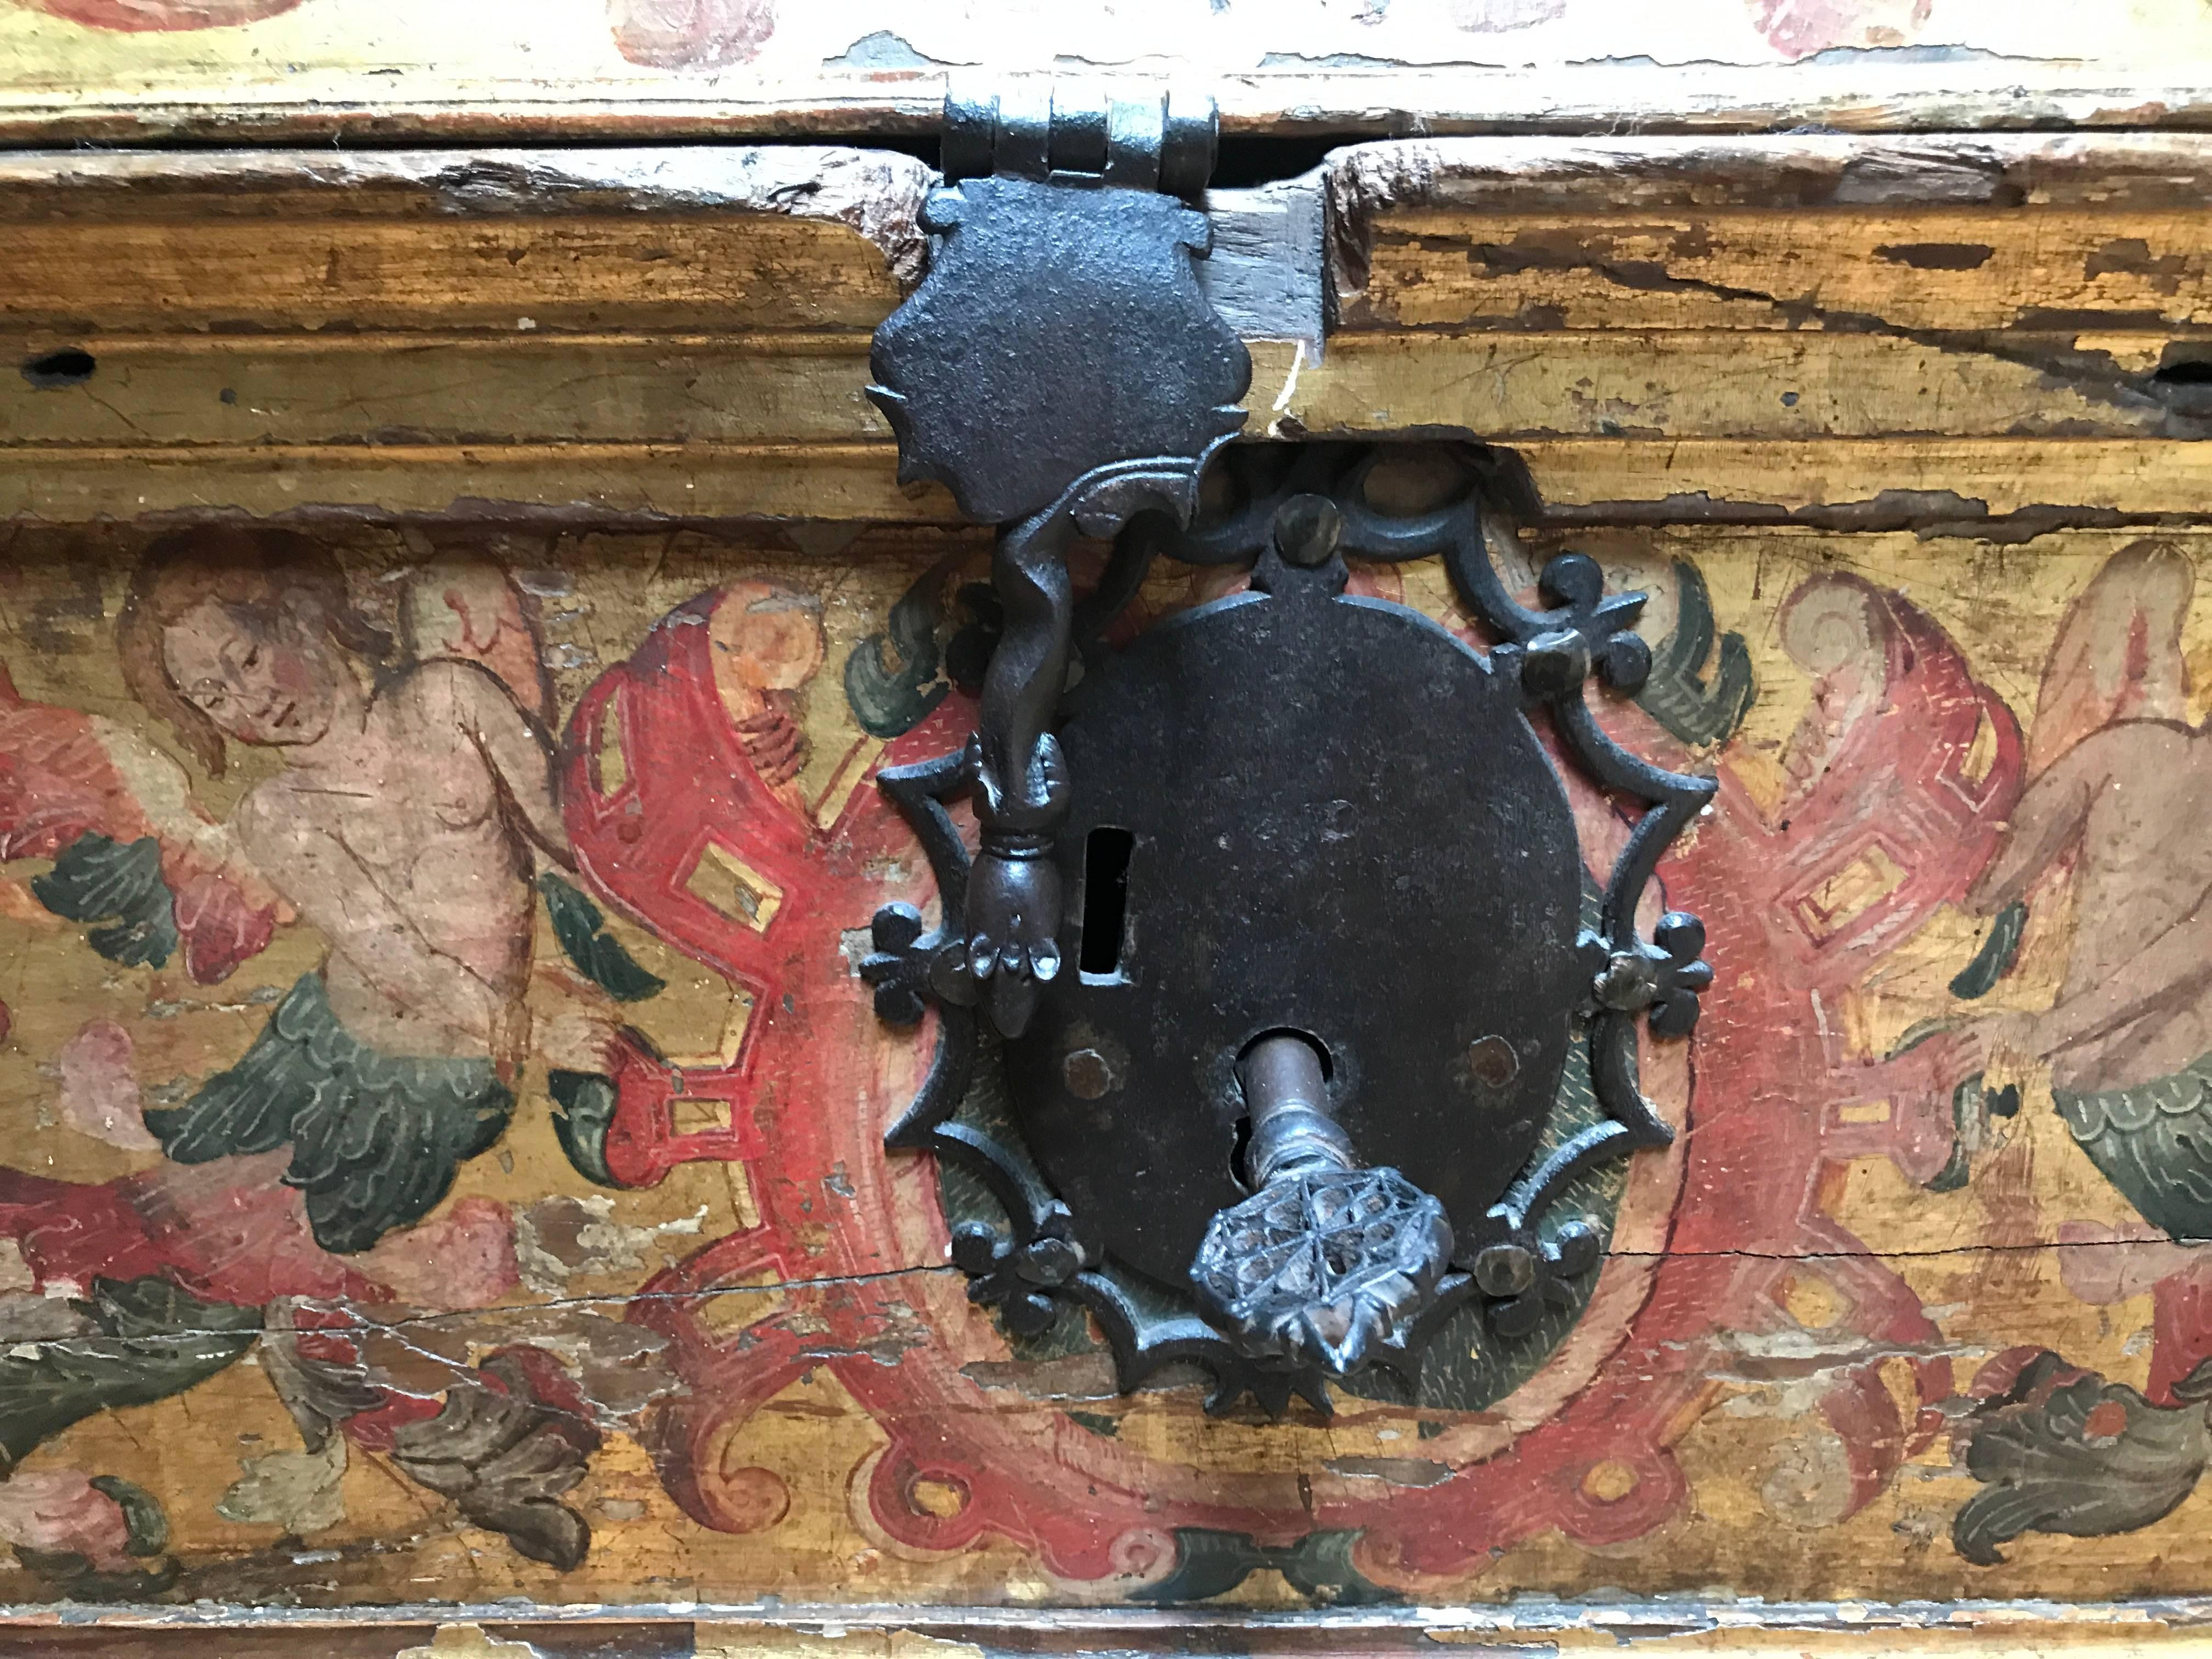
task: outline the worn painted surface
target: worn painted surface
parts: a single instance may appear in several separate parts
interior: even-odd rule
[[[0,1362],[9,1599],[721,1601],[992,1602],[1479,1601],[1516,1590],[1735,1589],[1770,1597],[2185,1592],[2204,1583],[2193,1491],[2210,1450],[2194,1375],[2212,1345],[2199,1284],[2197,1056],[2204,1051],[2201,721],[2212,637],[2200,534],[2068,531],[2027,547],[1797,528],[1592,532],[1580,544],[1654,594],[1655,682],[1607,718],[1642,748],[1715,771],[1717,806],[1663,871],[1667,900],[1706,915],[1728,984],[1692,1043],[1647,1048],[1645,1085],[1685,1134],[1630,1170],[1592,1307],[1553,1357],[1501,1399],[1449,1364],[1412,1405],[1352,1398],[1333,1422],[1207,1420],[1195,1385],[1115,1396],[1103,1353],[1079,1324],[1047,1348],[1012,1346],[943,1263],[948,1217],[976,1201],[878,1140],[921,1062],[917,1037],[877,1024],[848,941],[886,897],[927,901],[926,866],[867,772],[957,742],[989,629],[977,540],[912,531],[589,535],[482,526],[238,542],[236,531],[25,530],[8,561],[0,744],[0,981],[15,1127],[0,1183],[9,1352]],[[1362,587],[1454,620],[1438,570],[1364,571]],[[1131,624],[1153,622],[1237,580],[1162,570]],[[1620,827],[1595,799],[1582,812],[1594,860]]]
[[[885,899],[930,902],[926,864],[871,774],[961,741],[994,630],[986,544],[934,489],[902,490],[864,386],[866,337],[919,270],[919,163],[830,150],[12,158],[0,162],[0,317],[17,364],[0,398],[0,1601],[347,1609],[465,1603],[473,1624],[349,1626],[344,1652],[934,1652],[937,1640],[1079,1646],[1596,1644],[1620,1633],[1592,1611],[1481,1610],[1520,1594],[1820,1601],[1730,1636],[1728,1602],[1632,1603],[1620,1616],[1663,1645],[1844,1652],[1870,1618],[1894,1646],[2155,1646],[2202,1623],[2201,1603],[1957,1612],[1943,1630],[1863,1599],[2189,1596],[2206,1592],[2208,1092],[2211,621],[2202,141],[2166,137],[1437,143],[1346,151],[1308,185],[1212,204],[1246,258],[1296,249],[1338,319],[1324,343],[1287,289],[1238,289],[1256,363],[1251,431],[1285,439],[1442,427],[1510,446],[1537,483],[1514,575],[1573,545],[1651,594],[1652,683],[1604,716],[1633,749],[1718,779],[1718,802],[1662,870],[1666,900],[1705,915],[1723,980],[1692,1041],[1646,1048],[1644,1082],[1681,1135],[1629,1168],[1589,1313],[1548,1359],[1500,1389],[1482,1352],[1446,1356],[1416,1401],[1350,1397],[1334,1420],[1207,1419],[1194,1382],[1120,1396],[1085,1327],[1014,1342],[945,1263],[948,1229],[981,1200],[879,1138],[914,1086],[922,1042],[878,1023],[854,960]],[[854,1632],[583,1619],[763,1601],[937,1611]],[[1121,637],[1243,580],[1162,567]],[[1418,564],[1355,580],[1462,629],[1440,570]],[[1146,1609],[1332,1609],[1333,1625],[1203,1628]],[[1624,828],[1589,798],[1577,804],[1594,866]],[[261,24],[163,39],[220,44],[320,15],[318,0]],[[579,1623],[501,1625],[509,1597]]]
[[[1215,195],[1214,291],[1254,345],[1253,428],[1287,437],[1451,427],[1522,447],[1555,517],[1800,519],[1870,526],[2003,520],[2013,527],[2190,517],[2204,498],[2212,260],[2200,205],[2212,181],[2204,138],[2145,134],[1865,141],[1820,136],[1735,139],[1463,140],[1351,147],[1305,182]],[[889,434],[864,394],[867,337],[920,270],[922,167],[881,151],[723,149],[188,156],[28,155],[0,161],[0,343],[20,371],[0,378],[0,503],[11,514],[62,522],[178,511],[544,512],[712,519],[757,514],[952,523],[949,496],[897,487]],[[1323,284],[1338,325],[1319,345]],[[1308,285],[1252,280],[1279,268]]]
[[[420,1608],[370,1623],[290,1614],[231,1623],[218,1631],[154,1614],[94,1617],[0,1632],[0,1651],[139,1659],[220,1653],[226,1659],[258,1659],[295,1652],[302,1642],[339,1659],[998,1659],[1015,1654],[1321,1655],[1354,1659],[1402,1655],[1522,1654],[1618,1650],[1629,1643],[1653,1654],[1729,1654],[1749,1659],[1827,1659],[1879,1650],[1910,1656],[1988,1655],[2010,1659],[2057,1653],[2088,1659],[2130,1659],[2197,1650],[2203,1603],[2163,1600],[2120,1607],[2051,1602],[1961,1607],[1939,1613],[1850,1603],[1741,1607],[1681,1601],[1620,1603],[1598,1610],[1530,1606],[1511,1613],[1440,1608],[1314,1613],[1292,1620],[1200,1611],[1024,1613],[973,1608],[957,1620],[931,1613],[734,1614],[696,1610],[647,1620],[602,1613],[556,1620],[495,1608],[436,1620]]]
[[[2136,0],[2087,12],[1990,0],[1722,0],[1661,9],[1628,0],[1124,0],[1118,4],[900,4],[867,0],[811,7],[765,0],[473,0],[465,29],[433,0],[402,0],[365,10],[340,0],[10,0],[0,11],[0,129],[45,138],[253,132],[444,133],[483,140],[527,131],[647,134],[914,130],[936,103],[946,72],[1173,73],[1213,85],[1235,125],[1394,132],[1486,130],[1606,131],[1624,121],[1740,130],[1822,124],[1853,127],[2203,122],[2208,28],[2201,9]]]

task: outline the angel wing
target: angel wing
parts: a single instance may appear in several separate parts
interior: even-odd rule
[[[2182,635],[2193,599],[2195,572],[2191,557],[2172,542],[2145,538],[2113,553],[2065,611],[2039,685],[2036,712],[2026,749],[2026,778],[2033,781],[2086,738],[2112,724],[2131,720],[2186,720],[2191,684]],[[2075,861],[2071,850],[2061,854],[2039,874],[2028,896],[2015,900],[1996,916],[1979,953],[1951,982],[1952,994],[1970,1000],[1987,994],[2014,966],[2032,909],[2042,908],[2035,895],[2067,878]]]
[[[52,858],[56,867],[30,884],[48,910],[92,925],[88,941],[104,956],[128,965],[163,966],[181,946],[187,971],[198,983],[216,984],[267,945],[285,908],[276,892],[251,870],[227,828],[198,806],[183,768],[137,732],[106,718],[22,698],[0,663],[0,859]]]
[[[551,586],[565,592],[565,580],[552,575],[511,571],[486,549],[431,543],[425,538],[410,537],[424,560],[410,574],[400,602],[401,635],[408,654],[416,661],[447,659],[475,662],[500,678],[521,707],[549,728],[553,724],[554,690],[544,661],[539,623],[541,599]]]
[[[2171,542],[2147,538],[2113,554],[2065,612],[2040,682],[2027,757],[2029,776],[2038,775],[2082,738],[2105,726],[2126,719],[2185,720],[2191,685],[2181,634],[2193,599],[2194,569],[2189,556]]]

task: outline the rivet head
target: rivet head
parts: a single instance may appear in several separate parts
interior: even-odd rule
[[[1555,1256],[1559,1272],[1569,1277],[1580,1276],[1597,1266],[1603,1251],[1603,1240],[1599,1230],[1586,1221],[1572,1221],[1559,1228],[1547,1254]]]
[[[1489,1035],[1470,1044],[1468,1053],[1468,1070],[1476,1081],[1493,1090],[1505,1087],[1516,1079],[1519,1069],[1519,1060],[1510,1042],[1501,1036]]]
[[[1016,1264],[1017,1275],[1028,1283],[1054,1286],[1066,1285],[1081,1267],[1081,1253],[1073,1243],[1063,1239],[1046,1237],[1036,1240],[1018,1255]]]
[[[1550,698],[1566,696],[1579,689],[1587,678],[1591,666],[1588,642],[1574,629],[1560,629],[1542,634],[1528,641],[1522,660],[1522,678],[1525,689],[1535,696]]]
[[[1530,1289],[1535,1279],[1535,1261],[1531,1252],[1520,1245],[1506,1243],[1489,1245],[1476,1255],[1473,1272],[1478,1286],[1485,1295],[1494,1297],[1516,1296]]]
[[[1291,497],[1276,510],[1271,525],[1275,550],[1286,562],[1303,568],[1316,568],[1327,562],[1337,548],[1341,532],[1341,515],[1336,505],[1324,495],[1308,494]]]
[[[1089,1101],[1102,1098],[1115,1084],[1113,1072],[1104,1056],[1093,1048],[1073,1049],[1064,1057],[1061,1068],[1063,1082],[1069,1093],[1079,1099]]]

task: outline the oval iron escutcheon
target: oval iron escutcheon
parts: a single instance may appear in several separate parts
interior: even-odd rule
[[[1024,1137],[1052,1185],[1111,1256],[1179,1291],[1212,1216],[1249,1194],[1237,1167],[1244,1099],[1235,1074],[1239,1054],[1270,1029],[1310,1033],[1328,1054],[1331,1109],[1365,1162],[1408,1170],[1443,1203],[1464,1249],[1534,1152],[1557,1092],[1582,983],[1576,948],[1582,867],[1565,793],[1523,714],[1520,688],[1443,628],[1403,607],[1332,595],[1343,568],[1302,572],[1270,560],[1274,592],[1235,595],[1158,628],[1090,674],[1069,697],[1059,730],[1075,783],[1071,816],[1056,847],[1066,890],[1083,896],[1061,942],[1069,972],[1048,988],[1032,1029],[1006,1051]],[[1126,844],[1125,893],[1110,866]]]

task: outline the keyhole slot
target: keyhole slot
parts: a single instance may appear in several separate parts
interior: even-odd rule
[[[1081,940],[1078,969],[1086,982],[1112,982],[1121,980],[1126,944],[1130,868],[1135,838],[1132,831],[1117,826],[1102,825],[1091,829],[1085,840]]]

